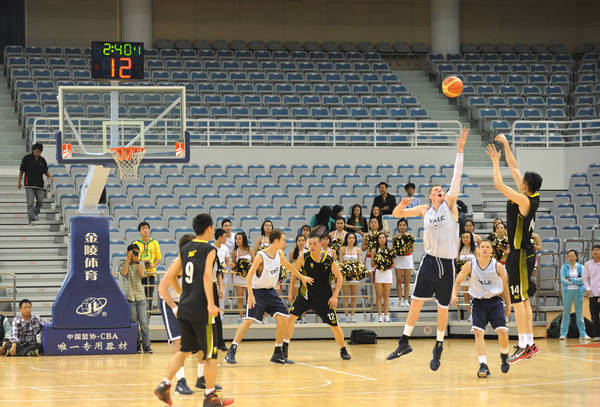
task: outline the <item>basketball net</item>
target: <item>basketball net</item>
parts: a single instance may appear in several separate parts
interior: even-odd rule
[[[145,148],[141,147],[121,147],[117,148],[111,148],[111,153],[119,169],[120,178],[123,180],[136,180],[138,177],[138,169],[145,152]]]

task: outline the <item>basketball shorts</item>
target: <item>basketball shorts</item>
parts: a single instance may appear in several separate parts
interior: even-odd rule
[[[160,299],[160,309],[163,322],[166,329],[168,342],[170,345],[174,341],[181,338],[181,333],[179,323],[171,308],[166,303],[164,300]]]
[[[445,308],[449,307],[455,274],[454,260],[436,257],[427,254],[423,256],[416,276],[414,289],[411,297],[418,300],[425,300],[432,299],[435,295],[435,299],[439,307]]]
[[[530,295],[534,293],[534,290],[530,290],[530,279],[535,267],[535,253],[532,252],[528,254],[526,250],[520,249],[511,249],[507,257],[505,266],[508,274],[509,290],[512,303],[519,303],[528,300]]]
[[[204,355],[203,359],[216,359],[218,352],[217,343],[218,345],[218,334],[214,324],[205,324],[199,321],[194,321],[183,319],[178,319],[181,333],[181,351],[194,353],[202,351]]]
[[[329,307],[328,302],[322,303],[313,303],[308,300],[302,295],[297,295],[290,309],[290,314],[299,317],[301,317],[303,313],[307,312],[309,310],[313,310],[322,320],[322,321],[330,326],[338,326],[337,315],[335,311]]]
[[[484,331],[489,322],[494,330],[503,329],[508,329],[506,325],[506,320],[504,310],[505,302],[498,296],[488,299],[483,299],[471,298],[472,315],[472,328]]]
[[[273,288],[268,289],[253,289],[253,293],[255,298],[256,303],[254,307],[250,309],[251,308],[246,307],[246,313],[244,319],[252,319],[261,322],[265,313],[274,316],[278,314],[287,317],[289,314],[287,309],[284,303]]]

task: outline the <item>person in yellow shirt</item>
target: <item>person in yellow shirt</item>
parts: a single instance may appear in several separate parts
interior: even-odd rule
[[[144,265],[146,277],[142,279],[142,283],[145,288],[145,294],[148,301],[148,310],[152,310],[152,301],[156,280],[156,267],[162,258],[159,243],[150,237],[150,224],[144,221],[138,224],[138,230],[141,238],[134,242],[140,248],[140,260]]]

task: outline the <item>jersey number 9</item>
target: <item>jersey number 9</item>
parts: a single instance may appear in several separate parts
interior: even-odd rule
[[[185,280],[187,284],[192,284],[193,281],[194,265],[192,262],[188,262],[185,267]]]

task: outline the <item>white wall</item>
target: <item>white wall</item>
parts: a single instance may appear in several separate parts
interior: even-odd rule
[[[416,166],[421,164],[432,163],[438,166],[442,164],[453,164],[455,157],[455,149],[446,147],[440,148],[431,147],[425,148],[353,148],[299,147],[192,147],[192,163],[203,164],[213,163],[228,164],[262,164],[266,166],[273,164],[304,164],[308,165],[326,163],[332,166],[336,164],[348,164],[352,166],[359,164],[370,164],[374,167],[378,164],[412,164]]]
[[[543,184],[542,189],[568,189],[570,174],[577,172],[587,172],[587,169],[590,164],[600,162],[600,147],[571,148],[565,149],[543,148],[529,148],[516,148],[516,157],[520,168],[522,172],[529,171],[534,171],[539,173],[543,178]]]

